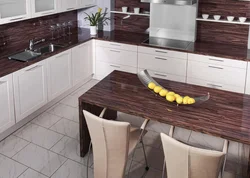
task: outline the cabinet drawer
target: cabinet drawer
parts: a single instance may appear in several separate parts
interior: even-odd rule
[[[186,82],[186,78],[185,76],[181,76],[169,74],[155,71],[149,70],[147,70],[151,77],[156,78],[157,78],[173,81],[185,83]],[[139,67],[138,72],[139,72],[143,70],[145,70],[140,68]]]
[[[133,67],[126,66],[120,65],[110,63],[100,62],[102,61],[97,61],[96,64],[96,75],[99,76],[100,76],[104,77],[108,75],[115,70],[131,73],[132,73],[136,74],[137,72],[137,68]]]
[[[187,81],[187,83],[197,85],[206,87],[213,88],[221,90],[229,91],[239,93],[244,93],[244,87],[240,87],[229,85],[218,83],[213,82],[200,79],[190,78],[188,76]]]
[[[186,70],[187,60],[180,59],[168,57],[162,57],[154,55],[145,54],[141,53],[138,53],[138,67],[141,68],[147,69],[160,72],[171,74],[182,76],[186,76]]]
[[[112,48],[108,48],[97,46],[96,49],[96,59],[97,61],[101,61],[103,62],[116,64],[129,66],[133,67],[137,67],[137,52],[134,52],[122,50]]]
[[[131,45],[120,43],[114,42],[110,42],[99,40],[96,41],[96,46],[99,46],[109,48],[124,50],[137,52],[137,46],[133,45]]]
[[[187,59],[187,53],[174,51],[161,49],[153,48],[146,47],[140,46],[138,48],[138,52],[140,53],[153,54],[151,55],[161,56],[170,57],[183,59]]]
[[[240,87],[244,87],[245,85],[246,74],[246,70],[237,68],[227,67],[228,66],[215,65],[204,63],[192,61],[188,61],[188,68],[187,77],[199,79],[209,81],[223,84],[236,86]]]
[[[230,67],[246,69],[247,67],[247,62],[243,61],[237,60],[228,59],[215,57],[202,55],[192,54],[188,54],[188,60],[191,61],[195,61],[207,63],[214,65],[228,66]]]

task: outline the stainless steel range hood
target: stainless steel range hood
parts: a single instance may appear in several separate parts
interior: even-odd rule
[[[141,2],[148,3],[156,3],[165,4],[180,5],[192,5],[197,3],[197,0],[141,0]]]

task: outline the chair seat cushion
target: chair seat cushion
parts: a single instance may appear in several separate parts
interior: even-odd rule
[[[128,154],[130,155],[133,151],[137,145],[137,144],[140,140],[139,139],[141,132],[140,128],[138,128],[131,126],[130,131],[130,135],[129,146],[129,150]],[[142,137],[143,136],[147,133],[147,130],[144,130]]]

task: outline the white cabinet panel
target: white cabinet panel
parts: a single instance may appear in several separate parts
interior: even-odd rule
[[[248,62],[248,67],[247,74],[246,85],[246,89],[245,93],[250,95],[250,62]]]
[[[101,79],[105,77],[115,70],[131,73],[132,73],[136,74],[137,72],[137,68],[133,67],[126,66],[114,64],[102,62],[100,61],[96,61],[96,73],[97,79]]]
[[[14,22],[27,19],[31,17],[30,6],[31,1],[29,0],[0,0],[0,24],[2,24]]]
[[[186,76],[187,60],[175,58],[159,56],[141,53],[138,53],[138,67],[164,73],[169,74],[177,75],[182,76]]]
[[[72,87],[72,83],[71,64],[71,50],[69,50],[59,54],[48,59],[48,96],[50,102],[52,100],[59,96]]]
[[[80,5],[80,0],[60,0],[60,10],[61,12],[65,11],[69,11],[78,9]]]
[[[13,74],[14,80],[14,92],[15,104],[16,118],[17,122],[23,119],[47,103],[47,83],[46,70],[47,68],[46,61],[43,61],[16,72]]]
[[[96,46],[96,60],[99,61],[116,64],[129,66],[133,67],[137,67],[137,52],[127,51],[118,49],[101,47],[102,46]]]
[[[95,5],[96,5],[96,0],[81,0],[81,7],[85,8],[83,7],[89,7]]]
[[[132,51],[137,52],[138,51],[138,47],[134,45],[125,44],[121,43],[113,42],[98,40],[96,40],[96,46],[98,46],[108,48],[123,50]]]
[[[13,84],[12,75],[10,75],[0,78],[0,109],[1,113],[0,120],[0,133],[4,132],[6,130],[15,124],[14,106],[13,91]]]
[[[204,63],[193,61],[189,61],[188,64],[188,68],[187,77],[190,78],[194,78],[223,84],[227,85],[231,85],[239,87],[245,88],[246,73],[246,69],[235,68],[226,66],[210,64],[208,63]]]
[[[31,0],[31,9],[32,17],[37,17],[47,15],[53,14],[57,12],[57,2],[59,1],[55,0]]]
[[[93,74],[93,64],[92,45],[92,41],[91,41],[80,45],[72,49],[72,73],[73,83],[74,87],[76,85]]]

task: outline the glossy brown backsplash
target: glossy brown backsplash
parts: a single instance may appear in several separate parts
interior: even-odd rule
[[[77,11],[72,11],[70,12],[62,13],[43,17],[31,19],[23,21],[8,24],[2,25],[0,25],[0,58],[4,56],[8,55],[12,53],[16,53],[18,51],[22,50],[27,47],[28,48],[30,38],[31,39],[36,39],[34,38],[40,39],[45,38],[47,42],[48,41],[51,40],[52,35],[50,29],[50,25],[58,23],[69,22],[67,21],[72,21],[73,23],[72,31],[75,32],[77,28]],[[56,37],[56,32],[55,35]]]
[[[204,22],[197,22],[197,41],[206,42],[214,42],[233,45],[239,45],[247,48],[248,41],[249,25],[239,25],[222,23]],[[209,14],[211,19],[215,15],[222,15],[221,19],[226,19],[227,16],[235,16],[237,21],[239,17],[245,17],[250,18],[250,2],[233,0],[199,0],[198,16],[201,17],[202,14]]]
[[[114,21],[115,26],[115,30],[124,30],[134,32],[144,33],[149,27],[149,22],[150,18],[149,17],[139,16],[132,16],[129,18],[125,20],[123,20],[121,19],[127,15],[121,14],[116,14],[114,15],[115,23]],[[117,11],[121,11],[123,6],[124,6],[128,7],[128,11],[131,12],[133,12],[135,7],[139,7],[141,8],[141,12],[146,11],[150,11],[150,4],[148,3],[141,3],[140,0],[115,0],[115,10]]]

